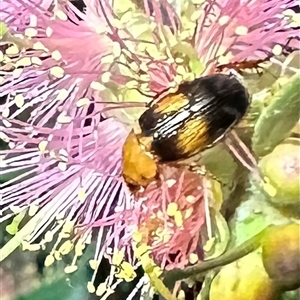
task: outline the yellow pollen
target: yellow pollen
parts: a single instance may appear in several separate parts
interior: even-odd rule
[[[42,60],[40,58],[36,57],[32,57],[31,60],[32,64],[35,65],[41,66],[42,64]]]
[[[184,215],[184,219],[187,219],[192,215],[193,211],[193,207],[188,208],[186,211],[185,209]]]
[[[149,82],[150,80],[150,76],[147,74],[144,74],[140,75],[140,80],[142,81]]]
[[[62,233],[62,231],[59,235],[60,238],[62,239],[66,239],[70,238],[70,233]]]
[[[69,93],[68,94],[68,90],[64,89],[61,89],[58,94],[57,97],[58,100],[63,101],[67,98]]]
[[[37,16],[32,14],[30,15],[30,19],[29,23],[30,27],[36,27],[37,25]]]
[[[66,274],[69,274],[74,272],[77,271],[78,267],[74,265],[69,266],[65,267],[65,268],[64,270]]]
[[[107,291],[107,286],[105,282],[101,282],[103,283],[100,283],[98,287],[97,286],[96,294],[99,298],[100,297]]]
[[[70,233],[73,229],[75,222],[73,221],[67,220],[69,221],[66,221],[62,229],[62,232],[66,233]]]
[[[134,270],[132,265],[130,263],[123,261],[120,267],[120,272],[115,274],[116,278],[121,278],[128,282],[132,281],[136,276],[136,274]]]
[[[48,143],[47,141],[42,141],[38,144],[38,148],[40,152],[44,153],[46,150]]]
[[[16,45],[13,45],[9,47],[5,52],[7,55],[15,55],[19,54],[20,50]]]
[[[115,57],[119,57],[121,54],[121,47],[119,43],[117,42],[113,42],[113,44],[112,51]]]
[[[129,89],[137,88],[138,86],[138,82],[136,80],[132,80],[126,83],[126,87]]]
[[[49,154],[50,157],[54,159],[58,158],[56,156],[56,155],[55,151],[51,150]]]
[[[79,109],[79,107],[88,106],[90,103],[90,99],[88,98],[83,98],[79,99],[76,103],[76,105]]]
[[[51,242],[53,239],[54,235],[52,231],[48,231],[45,233],[44,240],[46,242]]]
[[[281,55],[282,53],[283,48],[282,47],[282,46],[278,44],[274,46],[272,50],[272,53],[277,56]]]
[[[108,83],[110,80],[111,73],[109,72],[104,72],[101,77],[101,81],[104,83]]]
[[[92,269],[95,270],[98,268],[99,264],[100,263],[96,260],[89,260],[89,264]]]
[[[78,198],[81,203],[82,203],[84,202],[86,198],[86,194],[84,189],[82,188],[81,187],[78,191]]]
[[[24,33],[25,35],[26,36],[30,38],[34,37],[36,36],[38,32],[36,28],[26,28]]]
[[[4,56],[4,63],[9,65],[10,67],[12,64],[12,59],[8,56]]]
[[[74,247],[73,243],[69,240],[68,240],[64,242],[60,247],[58,251],[63,255],[65,255],[69,253],[70,253],[70,252],[73,248]]]
[[[146,83],[142,83],[138,86],[140,86],[139,90],[144,92],[145,93],[149,94],[146,96],[148,97],[154,97],[156,95],[152,90],[151,92],[148,84],[149,83],[144,82]]]
[[[85,245],[83,240],[81,239],[79,239],[75,246],[75,255],[78,256],[82,256],[83,254],[83,250],[85,249]]]
[[[14,34],[13,36],[19,39],[23,40],[24,39],[24,35],[19,33],[20,34]]]
[[[186,201],[189,203],[194,204],[196,202],[196,198],[192,195],[188,195],[186,198]]]
[[[186,293],[182,290],[181,289],[178,293],[177,299],[180,300],[185,300],[186,299],[185,294]]]
[[[168,179],[166,182],[168,188],[170,188],[176,184],[176,180],[174,179]]]
[[[169,242],[172,236],[170,233],[166,233],[163,237],[163,243],[165,244]]]
[[[21,67],[27,67],[31,65],[31,59],[29,57],[25,57],[20,59],[16,62],[16,68]]]
[[[56,51],[53,51],[51,55],[53,59],[57,61],[61,60],[62,56],[60,52],[58,50],[54,50]]]
[[[174,220],[177,227],[181,227],[183,224],[183,217],[181,212],[180,211],[176,211],[174,216]]]
[[[94,285],[93,282],[89,281],[87,284],[87,288],[88,292],[92,294],[93,292],[94,294],[96,290]]]
[[[8,143],[9,142],[9,138],[4,132],[0,131],[0,140],[1,138],[4,142]]]
[[[101,59],[101,63],[106,64],[110,64],[114,62],[114,56],[110,54],[109,55],[103,56]]]
[[[64,74],[64,69],[58,66],[55,66],[50,69],[50,74],[54,77],[59,78],[63,78]]]
[[[53,29],[51,27],[47,27],[46,30],[46,35],[47,37],[51,37],[52,33],[53,33]]]
[[[194,264],[198,262],[199,258],[197,254],[193,253],[192,252],[189,256],[189,262],[192,264]]]
[[[224,64],[228,64],[230,62],[230,58],[228,56],[224,56],[222,55],[218,57],[218,64],[222,64],[220,65]]]
[[[67,170],[67,164],[64,162],[59,162],[58,165],[59,170],[63,172]]]
[[[62,260],[62,256],[60,252],[59,251],[55,251],[54,254],[54,258],[59,261],[60,260]]]
[[[162,228],[158,227],[155,232],[156,236],[158,237],[162,237],[164,234],[164,230]]]
[[[22,208],[18,206],[13,205],[9,206],[9,209],[15,214],[20,214],[18,213],[22,212],[23,208]]]
[[[288,16],[294,16],[295,15],[295,11],[292,10],[292,9],[288,9],[284,11],[283,14],[283,15]]]
[[[248,34],[248,28],[245,26],[238,26],[235,30],[235,34],[242,36],[244,36]]]
[[[66,113],[61,113],[57,118],[57,122],[61,124],[66,124],[71,123],[72,119],[70,116],[66,115]]]
[[[55,259],[53,255],[48,255],[45,260],[44,263],[45,267],[49,267],[50,266],[54,263]]]
[[[103,91],[107,88],[105,86],[98,82],[94,81],[92,83],[91,81],[90,87],[95,90],[98,91]]]
[[[142,258],[141,257],[148,254],[150,249],[148,245],[147,247],[147,244],[143,243],[143,244],[136,248],[134,254],[135,252],[135,256],[138,258]]]
[[[65,213],[61,212],[56,215],[56,220],[61,220],[65,217]]]
[[[177,70],[177,74],[185,76],[187,72],[186,68],[182,65],[179,65],[176,70]]]
[[[68,160],[68,156],[60,155],[58,156],[59,160],[60,160],[65,163],[68,163],[69,159]]]
[[[41,246],[38,244],[31,244],[26,241],[23,241],[22,244],[22,248],[23,250],[36,251],[40,250]]]
[[[4,126],[8,128],[12,126],[12,124],[8,121],[4,119],[2,121],[4,125]]]
[[[169,203],[167,207],[167,214],[170,216],[175,216],[176,211],[177,213],[178,207],[177,203],[173,202],[171,203]]]
[[[175,58],[175,62],[178,64],[182,64],[184,61],[184,59],[177,57],[179,58]]]
[[[141,68],[139,69],[145,72],[148,72],[148,67],[146,63],[144,62],[142,62],[139,67]]]
[[[33,49],[36,50],[41,50],[47,52],[50,50],[44,46],[40,41],[37,42],[33,44]]]
[[[203,13],[203,11],[199,9],[200,10],[195,10],[192,14],[190,18],[190,19],[192,22],[196,22],[198,19]]]
[[[56,17],[60,19],[60,20],[67,21],[68,19],[67,15],[62,11],[61,10],[57,10],[54,12]]]
[[[68,154],[67,150],[66,150],[62,148],[61,148],[58,153],[59,153],[60,156],[63,156],[68,157],[69,154]]]
[[[39,209],[39,206],[34,204],[30,205],[29,208],[28,215],[32,217],[33,216],[36,214]]]
[[[129,64],[130,69],[131,69],[135,72],[139,70],[139,67],[136,62],[133,62]]]
[[[115,250],[115,251],[112,258],[112,264],[115,265],[119,266],[123,260],[124,258],[125,253],[124,252],[123,250]]]
[[[22,94],[19,94],[15,96],[14,101],[17,107],[20,108],[24,105],[24,98]]]
[[[292,21],[293,22],[290,22],[289,26],[292,27],[299,27],[300,25],[300,14],[295,14],[295,16],[293,16]]]
[[[230,17],[226,15],[222,16],[221,16],[218,21],[219,25],[222,26],[228,23],[230,19]]]
[[[17,145],[13,142],[9,142],[8,145],[9,148],[12,149]]]

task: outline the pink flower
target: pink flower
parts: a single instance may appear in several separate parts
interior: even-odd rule
[[[134,195],[138,198],[143,199],[141,210],[138,214],[138,225],[139,231],[143,236],[142,242],[146,244],[150,247],[153,258],[160,267],[164,268],[183,268],[193,259],[193,255],[201,260],[202,254],[199,242],[201,228],[205,223],[204,205],[205,203],[204,199],[208,189],[207,179],[196,174],[181,168],[170,167],[163,164],[160,168],[160,179],[152,182],[149,186]]]
[[[205,13],[198,19],[194,45],[199,56],[203,57],[205,65],[214,67],[223,56],[227,57],[228,62],[234,62],[249,59],[257,59],[265,57],[272,52],[273,48],[277,45],[285,46],[288,38],[297,36],[295,30],[289,24],[288,18],[284,18],[283,12],[296,4],[291,0],[279,1],[260,0],[250,1],[219,1],[207,1],[205,5]]]
[[[86,8],[84,12],[79,11],[68,1],[36,0],[3,0],[1,4],[1,20],[7,24],[9,31],[2,39],[7,44],[2,46],[0,69],[0,97],[6,97],[5,102],[0,104],[0,138],[8,143],[9,149],[2,152],[1,174],[16,174],[13,178],[1,185],[0,222],[27,211],[32,219],[18,231],[13,223],[7,230],[16,235],[2,248],[0,257],[4,258],[20,244],[32,250],[43,248],[53,239],[57,241],[46,261],[47,265],[70,251],[74,251],[74,262],[65,270],[70,273],[76,269],[76,260],[82,253],[84,246],[90,242],[93,229],[98,227],[94,260],[100,263],[104,256],[115,262],[116,253],[122,252],[123,256],[119,263],[126,259],[136,267],[137,263],[131,252],[131,237],[136,227],[146,234],[145,241],[152,248],[152,257],[161,267],[184,266],[189,262],[189,254],[199,254],[198,234],[204,224],[203,201],[204,179],[190,172],[166,167],[161,170],[162,181],[153,183],[133,198],[123,180],[121,166],[123,145],[135,115],[141,113],[125,102],[135,102],[137,106],[152,99],[142,94],[155,95],[184,80],[212,72],[217,64],[257,57],[264,57],[278,44],[284,45],[287,38],[293,36],[295,31],[283,15],[284,10],[293,5],[293,1],[209,1],[199,4],[176,2],[176,6],[170,5],[168,1],[143,1],[143,13],[133,4],[122,5],[116,1],[84,1]],[[119,278],[115,283],[109,278],[104,284],[114,287],[123,279]],[[160,240],[160,234],[167,230],[167,240]],[[88,287],[92,292],[94,288],[92,282]],[[38,237],[41,242],[35,244]]]

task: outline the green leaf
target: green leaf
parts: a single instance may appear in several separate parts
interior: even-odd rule
[[[8,28],[6,24],[4,22],[0,22],[0,41],[4,35],[8,32]]]
[[[274,95],[274,100],[270,105],[263,110],[255,126],[252,140],[253,144],[253,149],[257,155],[262,156],[271,152],[275,146],[287,137],[292,129],[300,118],[300,77],[298,73],[292,77],[283,85],[280,88]]]

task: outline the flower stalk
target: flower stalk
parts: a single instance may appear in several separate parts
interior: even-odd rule
[[[254,251],[261,246],[261,242],[263,238],[274,226],[270,225],[260,232],[251,238],[240,245],[236,247],[229,250],[222,255],[218,257],[211,260],[205,261],[205,260],[195,265],[187,267],[184,269],[174,269],[169,271],[165,271],[163,276],[164,282],[168,287],[172,288],[177,281],[181,280],[186,279],[193,276],[199,276],[210,270],[229,264],[241,258]]]

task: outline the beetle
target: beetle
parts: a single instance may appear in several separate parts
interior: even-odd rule
[[[214,74],[197,78],[192,81],[184,82],[179,85],[177,91],[165,95],[161,98],[151,102],[146,111],[139,117],[139,124],[142,137],[151,137],[152,141],[150,151],[156,155],[163,162],[170,162],[188,158],[214,145],[225,136],[227,132],[235,126],[245,115],[250,105],[250,98],[246,89],[237,78],[231,75],[219,74]]]

